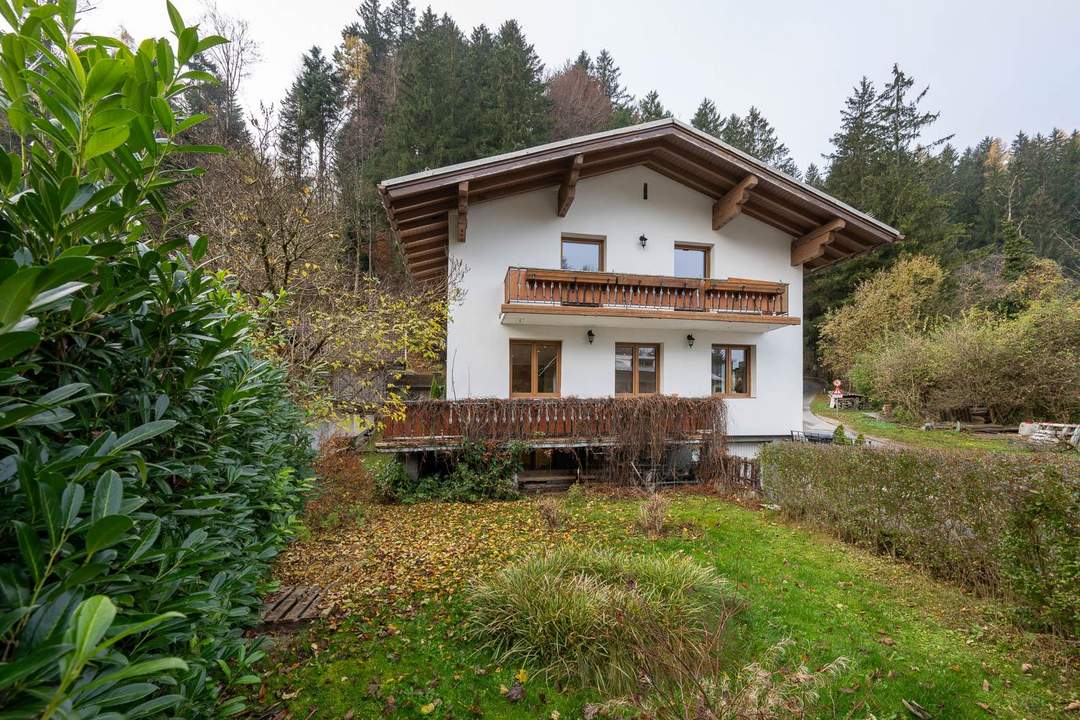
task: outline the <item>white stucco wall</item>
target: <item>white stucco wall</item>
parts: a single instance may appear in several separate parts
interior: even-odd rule
[[[696,342],[692,349],[686,345],[687,329],[676,320],[664,320],[665,327],[609,327],[601,317],[590,326],[597,336],[591,346],[586,339],[586,327],[500,324],[504,277],[508,267],[559,268],[561,255],[560,240],[563,232],[606,236],[605,271],[673,275],[675,242],[711,243],[712,278],[737,277],[789,283],[789,314],[802,318],[802,267],[790,267],[790,236],[742,214],[719,231],[711,230],[711,199],[646,168],[638,167],[579,181],[574,202],[565,219],[555,215],[556,189],[552,188],[476,204],[469,208],[467,243],[450,242],[450,257],[465,264],[464,300],[452,309],[447,351],[447,398],[509,397],[509,339],[561,340],[562,344],[561,396],[604,397],[614,393],[614,350],[616,341],[661,343],[661,393],[703,397],[710,392],[710,347],[713,343],[753,345],[753,397],[728,399],[730,435],[785,435],[801,426],[802,327],[790,326],[764,333],[692,329]],[[648,237],[647,248],[640,248],[639,235]],[[648,200],[642,199],[642,186],[648,182]]]

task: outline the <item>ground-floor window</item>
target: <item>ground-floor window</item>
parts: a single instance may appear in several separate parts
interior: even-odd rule
[[[555,341],[510,340],[510,397],[556,397],[560,395],[561,363],[561,342]]]
[[[730,397],[751,396],[751,346],[727,345],[713,345],[711,360],[711,387],[713,395],[721,395]]]
[[[660,355],[660,344],[617,343],[615,355],[615,395],[641,395],[657,393],[659,389]]]

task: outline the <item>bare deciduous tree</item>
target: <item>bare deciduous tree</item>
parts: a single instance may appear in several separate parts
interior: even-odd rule
[[[564,67],[552,76],[548,82],[547,94],[553,105],[553,139],[561,139],[583,135],[604,129],[610,121],[613,109],[611,102],[599,80],[591,75],[578,64],[568,62]]]

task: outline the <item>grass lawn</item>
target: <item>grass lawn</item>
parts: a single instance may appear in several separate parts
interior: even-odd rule
[[[842,424],[850,432],[863,434],[914,446],[938,449],[981,450],[996,452],[1028,452],[1032,451],[1021,441],[994,436],[943,430],[925,431],[915,427],[875,419],[858,410],[830,410],[827,398],[818,395],[811,402],[811,409],[814,414]]]
[[[564,543],[602,544],[643,553],[685,553],[716,568],[735,583],[748,606],[731,628],[730,647],[735,661],[745,663],[780,638],[792,637],[811,668],[845,655],[852,667],[829,682],[811,718],[911,718],[901,700],[917,701],[934,718],[1066,718],[1065,704],[1080,697],[1075,661],[1060,642],[1015,630],[999,603],[976,599],[952,586],[933,581],[897,563],[862,552],[828,537],[783,523],[769,511],[749,510],[712,496],[685,494],[674,497],[667,536],[652,540],[631,530],[640,500],[592,496],[568,509],[569,525],[555,532],[543,524],[535,500],[475,504],[370,505],[363,513],[344,513],[341,525],[317,531],[291,548],[279,564],[279,577],[287,583],[316,582],[329,588],[343,612],[302,632],[278,639],[260,696],[265,707],[288,710],[293,718],[394,717],[581,718],[584,706],[602,699],[584,688],[553,688],[524,668],[524,698],[514,703],[503,696],[521,668],[497,666],[465,637],[463,623],[469,584],[512,558]],[[334,497],[336,509],[347,501]]]

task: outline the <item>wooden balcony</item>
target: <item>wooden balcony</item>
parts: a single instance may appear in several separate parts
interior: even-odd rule
[[[598,317],[613,319],[603,324],[619,325],[619,319],[641,326],[643,320],[680,321],[679,326],[708,328],[721,327],[713,323],[741,323],[741,330],[761,332],[799,323],[799,318],[788,315],[788,284],[737,278],[715,279],[700,279],[604,272],[588,272],[510,267],[504,281],[503,323],[508,324],[588,324]]]
[[[546,399],[528,399],[423,400],[406,403],[404,418],[383,418],[383,432],[375,447],[382,451],[433,450],[458,448],[464,439],[503,442],[521,441],[535,448],[609,445],[629,414],[639,414],[651,410],[641,405],[651,400],[634,398],[605,398],[593,399],[571,397]],[[657,422],[671,443],[698,443],[705,436],[720,430],[723,417],[715,398],[689,398],[657,396],[666,408],[657,413]]]

